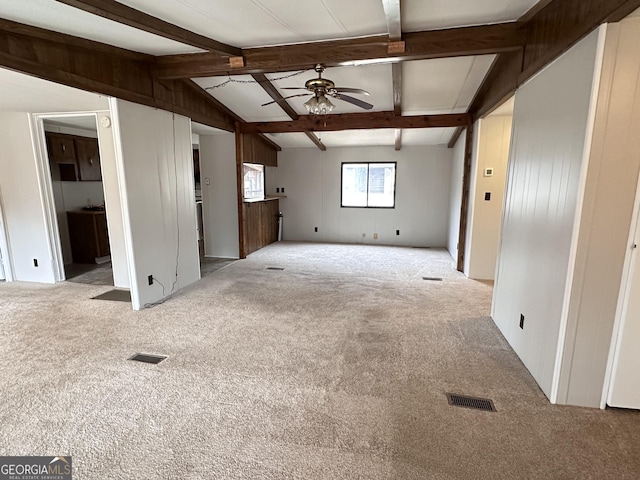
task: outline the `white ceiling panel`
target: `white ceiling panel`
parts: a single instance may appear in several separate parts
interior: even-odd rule
[[[1,0],[0,5],[0,17],[6,19],[26,24],[96,41],[139,52],[158,55],[201,52],[202,50],[135,29],[83,11],[52,0]]]
[[[427,129],[404,129],[402,133],[402,146],[423,145],[447,145],[456,129],[454,128],[429,128]]]
[[[272,101],[272,99],[256,81],[249,75],[232,77],[237,82],[230,82],[223,86],[208,90],[208,93],[225,105],[244,120],[249,122],[266,121],[277,121],[290,119],[276,103],[262,107],[261,105]],[[197,84],[203,88],[219,85],[227,81],[227,77],[212,77],[208,78],[199,78],[193,79]]]
[[[377,129],[373,130],[354,130],[316,133],[326,147],[366,146],[393,146],[395,142],[395,129]]]
[[[386,111],[393,110],[392,68],[389,64],[327,68],[323,74],[323,77],[331,80],[339,87],[361,88],[369,92],[369,96],[354,94],[350,95],[374,105],[372,111]],[[282,87],[304,87],[305,81],[317,77],[317,73],[311,70],[300,75],[279,80],[271,80],[277,86],[281,94],[285,96],[298,93],[298,91],[282,90]],[[346,102],[336,99],[330,99],[335,106],[333,113],[359,113],[366,112],[366,110]],[[309,97],[297,97],[289,100],[290,105],[294,108],[299,115],[308,114],[303,104]],[[267,75],[269,79],[280,78],[288,74],[279,74]]]
[[[465,112],[487,73],[495,57],[494,54],[474,57],[460,57],[408,62],[403,62],[403,83],[402,114],[407,115],[450,113],[458,113]]]
[[[277,144],[282,148],[319,148],[303,133],[295,132],[297,133],[289,133],[267,134],[265,135]]]
[[[102,110],[109,110],[107,97],[65,86],[5,69],[0,69],[0,110],[5,111],[40,113],[75,112]]]
[[[125,4],[144,12],[216,40],[238,47],[252,47],[344,38],[384,33],[387,29],[381,0],[325,0],[307,1],[271,0],[120,0]]]
[[[404,0],[402,4],[403,31],[409,32],[426,30],[504,22],[515,21],[534,6],[539,0],[484,0],[480,1],[458,0]]]

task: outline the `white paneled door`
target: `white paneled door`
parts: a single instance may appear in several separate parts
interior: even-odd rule
[[[640,361],[640,265],[638,252],[640,237],[640,222],[637,221],[635,235],[631,245],[633,249],[623,302],[622,319],[615,357],[613,375],[607,405],[614,407],[640,409],[640,377],[639,373]]]

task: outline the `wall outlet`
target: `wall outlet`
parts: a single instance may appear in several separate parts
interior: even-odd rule
[[[519,326],[522,330],[524,327],[524,322],[525,318],[523,314],[520,314],[520,317]]]
[[[276,187],[276,193],[280,193],[280,188],[278,187]]]
[[[38,264],[38,260],[34,258],[33,261],[34,267],[38,267],[39,266]]]
[[[400,231],[398,228],[396,231],[396,236],[399,236],[400,235]]]
[[[378,239],[378,234],[376,233],[373,234],[373,239],[376,240]]]
[[[148,285],[152,285],[153,283],[153,277],[152,275],[148,275]]]
[[[491,197],[491,193],[489,192],[485,192],[484,199],[486,201],[490,201]]]
[[[318,227],[314,227],[314,230],[317,234],[318,230]]]
[[[281,192],[284,193],[285,192],[285,188],[283,187],[281,187]]]

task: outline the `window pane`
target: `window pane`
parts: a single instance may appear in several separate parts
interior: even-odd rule
[[[245,199],[264,199],[264,165],[245,163],[243,166],[243,172],[244,188],[243,195]]]
[[[368,206],[373,207],[394,207],[395,185],[395,163],[373,163],[369,165],[369,187]]]
[[[342,169],[342,206],[350,206],[363,207],[367,206],[367,184],[368,164],[364,163],[360,164],[351,163],[353,164],[343,164]]]

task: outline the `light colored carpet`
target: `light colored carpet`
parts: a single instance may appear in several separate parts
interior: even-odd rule
[[[126,303],[89,300],[109,288],[68,282],[51,286],[25,283],[0,284],[0,455],[73,455],[75,479],[398,479],[640,479],[640,413],[616,410],[603,411],[550,405],[489,318],[492,286],[466,279],[454,269],[450,256],[443,250],[286,243],[271,245],[201,280],[158,307],[134,313]],[[493,398],[497,414],[448,406],[445,391]],[[125,360],[137,352],[164,354],[170,356],[157,366]],[[422,276],[443,277],[443,282],[423,281]]]

